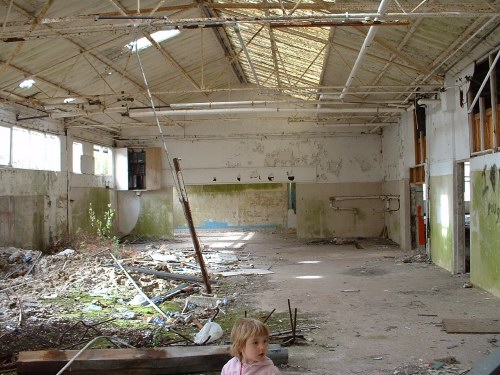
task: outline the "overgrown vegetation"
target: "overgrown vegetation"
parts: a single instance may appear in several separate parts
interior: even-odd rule
[[[119,238],[115,235],[114,220],[116,212],[109,203],[106,210],[100,218],[90,202],[88,211],[89,229],[85,230],[81,228],[77,228],[75,232],[67,235],[51,244],[48,249],[47,253],[56,253],[68,248],[79,250],[85,250],[90,252],[100,250],[109,247],[118,249],[120,245]]]
[[[104,213],[102,218],[98,218],[92,206],[92,202],[89,205],[89,215],[90,225],[92,229],[98,238],[105,240],[110,240],[117,248],[118,244],[118,238],[114,234],[114,223],[113,219],[116,213],[109,202],[107,206],[107,209]]]

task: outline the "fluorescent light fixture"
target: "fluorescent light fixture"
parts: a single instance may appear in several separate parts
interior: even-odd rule
[[[62,101],[65,103],[71,103],[75,101],[77,99],[73,98],[66,98]]]
[[[31,88],[35,82],[33,79],[27,79],[23,81],[19,84],[19,86],[20,88],[27,89]]]
[[[158,31],[151,34],[151,38],[158,43],[160,43],[177,35],[181,32],[178,30],[161,30],[163,31]],[[132,50],[140,51],[149,47],[153,45],[151,43],[145,36],[135,41],[129,43],[125,46],[129,49]]]
[[[319,261],[300,261],[297,263],[302,264],[316,264],[321,262]]]

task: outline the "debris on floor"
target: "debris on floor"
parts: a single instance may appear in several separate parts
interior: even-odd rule
[[[249,255],[240,250],[236,253],[222,249],[216,250],[204,247],[204,258],[217,293],[206,294],[194,251],[189,248],[178,248],[173,244],[147,244],[140,249],[128,247],[113,251],[107,249],[89,252],[67,248],[55,254],[43,254],[37,251],[13,248],[0,248],[0,353],[0,366],[12,366],[19,352],[50,349],[68,350],[78,348],[99,337],[119,337],[132,347],[196,346],[210,344],[223,344],[223,338],[229,339],[230,327],[225,330],[215,320],[231,313],[239,294],[235,290],[220,288],[227,276],[240,275],[261,275],[273,272],[255,268]],[[319,327],[311,326],[297,327],[297,310],[293,317],[290,309],[291,329],[272,332],[272,343],[296,344],[305,339],[304,333]]]

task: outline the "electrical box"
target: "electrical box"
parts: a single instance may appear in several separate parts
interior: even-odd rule
[[[157,190],[161,188],[161,148],[156,147],[152,148],[130,148],[116,149],[115,154],[115,166],[116,186],[117,190]]]

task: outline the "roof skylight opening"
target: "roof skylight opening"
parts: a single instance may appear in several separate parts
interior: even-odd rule
[[[27,89],[31,88],[34,84],[36,82],[32,79],[27,79],[23,81],[19,84],[19,86],[20,88]]]
[[[160,43],[166,40],[174,37],[181,33],[179,30],[161,30],[151,34],[152,39],[159,43]],[[153,45],[151,43],[145,36],[135,41],[128,43],[125,47],[131,50],[140,51],[149,47]]]
[[[77,99],[73,98],[66,98],[62,101],[67,104],[67,103],[71,103],[75,101]]]

